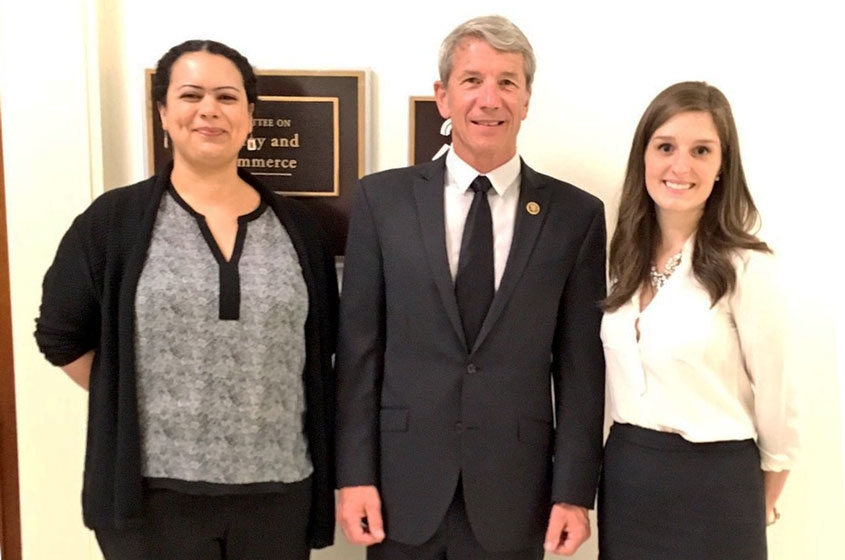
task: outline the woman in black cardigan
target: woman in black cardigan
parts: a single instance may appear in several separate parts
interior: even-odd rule
[[[333,468],[334,381],[332,368],[338,295],[334,264],[319,227],[298,202],[274,194],[236,166],[238,154],[252,128],[252,116],[257,97],[255,74],[247,60],[234,49],[212,41],[188,41],[169,50],[158,63],[152,91],[168,143],[173,146],[173,163],[160,174],[139,183],[105,193],[74,221],[45,277],[36,337],[43,354],[89,392],[89,417],[83,493],[83,520],[94,530],[107,560],[134,558],[307,558],[310,549],[331,545],[334,531]]]

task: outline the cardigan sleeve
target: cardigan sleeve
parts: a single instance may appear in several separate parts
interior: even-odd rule
[[[39,348],[51,364],[62,366],[70,363],[89,351],[97,349],[100,337],[100,299],[91,270],[90,252],[84,240],[93,238],[84,234],[90,230],[90,213],[85,213],[76,219],[61,241],[54,259],[43,280],[40,310],[36,323],[35,337]]]
[[[752,382],[754,391],[754,418],[763,471],[779,471],[791,468],[799,449],[797,374],[792,352],[793,342],[789,334],[789,299],[774,255],[750,250],[744,260],[737,268],[737,281],[731,303],[746,370]]]

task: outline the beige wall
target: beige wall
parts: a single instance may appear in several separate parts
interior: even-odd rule
[[[299,3],[252,1],[236,3],[157,0],[125,4],[119,0],[57,0],[29,4],[14,0],[0,0],[0,100],[2,104],[18,403],[24,553],[27,560],[85,560],[99,557],[92,539],[81,526],[79,506],[85,415],[85,395],[42,360],[31,339],[42,277],[60,237],[74,216],[101,190],[146,176],[144,71],[169,47],[187,38],[211,37],[232,44],[261,69],[367,69],[371,73],[368,172],[406,164],[408,96],[429,94],[436,75],[436,54],[440,39],[459,21],[483,13],[501,13],[514,19],[531,38],[538,56],[538,72],[529,116],[520,137],[520,151],[534,168],[574,182],[603,198],[613,219],[632,130],[646,104],[664,86],[683,79],[705,79],[719,86],[732,101],[740,129],[747,174],[765,222],[765,232],[788,264],[796,290],[796,336],[803,350],[796,358],[807,403],[805,456],[782,498],[783,521],[769,531],[773,560],[841,557],[837,536],[844,524],[842,443],[844,388],[839,385],[835,360],[837,313],[829,295],[841,281],[832,273],[842,235],[835,226],[840,214],[830,198],[842,188],[843,118],[837,75],[845,45],[827,2],[811,0],[764,12],[722,0],[701,3],[626,2],[560,3],[553,15],[540,1],[435,0],[389,6],[380,1]],[[342,544],[318,554],[321,559],[363,558],[362,550]],[[594,538],[575,558],[595,558]]]
[[[86,11],[81,0],[52,3],[48,19],[43,5],[4,1],[0,6],[0,96],[3,106],[3,143],[5,164],[18,425],[23,552],[25,559],[88,558],[89,541],[87,532],[80,530],[80,475],[85,429],[85,395],[44,363],[31,337],[40,296],[40,280],[52,257],[57,242],[75,214],[85,208],[92,198],[92,169],[90,151],[86,48]]]

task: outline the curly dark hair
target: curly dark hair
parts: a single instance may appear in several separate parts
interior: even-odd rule
[[[224,56],[235,64],[242,77],[248,102],[252,104],[256,103],[258,99],[257,86],[257,79],[254,70],[247,59],[236,50],[222,43],[210,40],[189,40],[173,47],[164,54],[158,62],[152,81],[152,95],[154,103],[158,106],[166,106],[166,96],[170,81],[172,65],[184,54],[203,51],[212,54]]]

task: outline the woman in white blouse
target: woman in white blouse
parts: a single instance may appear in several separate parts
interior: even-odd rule
[[[766,525],[778,519],[776,505],[798,447],[792,383],[784,362],[786,319],[772,250],[752,232],[759,219],[743,173],[735,123],[728,101],[717,88],[701,82],[683,82],[667,88],[652,101],[639,122],[630,153],[616,230],[610,248],[609,274],[612,282],[602,326],[613,424],[607,443],[599,499],[600,559],[605,560],[766,559]]]

